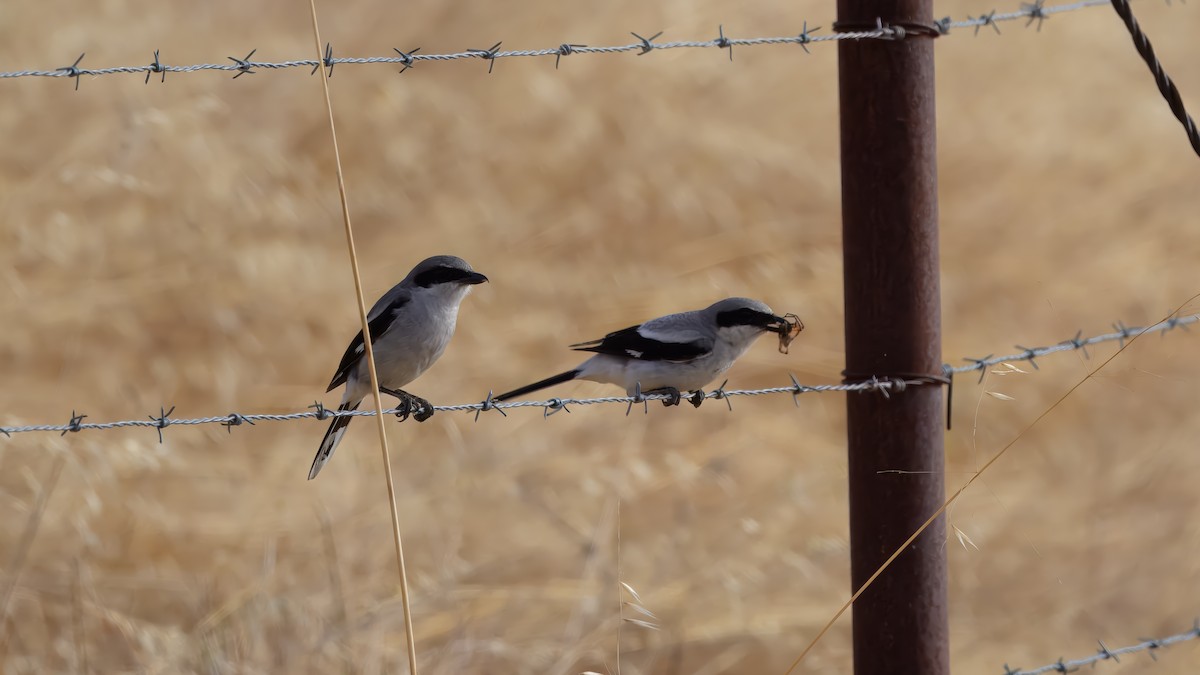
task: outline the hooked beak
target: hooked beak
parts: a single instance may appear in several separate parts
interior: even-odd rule
[[[488,277],[478,272],[472,272],[463,279],[463,283],[471,285],[476,285],[487,282],[489,281]]]
[[[790,324],[787,317],[771,315],[769,319],[764,322],[763,326],[764,330],[775,333],[781,334],[785,334],[790,331]]]

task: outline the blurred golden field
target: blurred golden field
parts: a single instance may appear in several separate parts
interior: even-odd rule
[[[800,315],[808,327],[785,357],[764,339],[731,371],[730,388],[839,382],[843,357],[835,46],[788,46],[682,51],[537,59],[424,63],[400,77],[391,65],[337,66],[331,85],[368,303],[428,254],[457,253],[493,279],[467,299],[451,349],[411,390],[441,404],[469,402],[575,364],[565,346],[650,317],[744,294]],[[626,415],[623,406],[595,406],[545,418],[535,409],[389,424],[422,673],[617,673],[636,674],[781,673],[849,594],[843,395],[743,399]],[[320,80],[297,68],[230,79],[228,73],[169,74],[164,85],[133,76],[70,80],[0,81],[0,312],[0,424],[65,423],[74,408],[95,421],[138,418],[172,405],[178,417],[300,410],[319,397],[357,323]],[[360,419],[318,481],[304,480],[325,422],[167,428],[162,445],[152,429],[0,438],[0,564],[14,589],[0,639],[4,673],[403,673],[404,637],[385,488],[373,424]],[[1001,35],[960,31],[937,42],[944,347],[947,361],[1108,331],[1111,321],[1151,324],[1200,291],[1200,167],[1113,12],[1103,7],[1051,18],[1040,32],[1009,22]],[[1029,667],[1187,628],[1200,610],[1199,333],[1141,338],[1026,435],[950,511],[951,657],[956,673],[1000,673],[1004,664]],[[321,3],[322,34],[342,57],[484,48],[627,43],[629,30],[676,39],[790,34],[834,20],[832,2],[499,3]],[[0,71],[65,66],[86,50],[85,66],[146,64],[157,47],[169,64],[225,62],[226,55],[274,61],[313,56],[308,3],[49,3],[0,4]],[[1117,346],[1041,359],[1036,371],[955,382],[955,427],[947,436],[947,485],[954,488]],[[1134,9],[1187,100],[1200,110],[1196,6],[1142,1]],[[1109,673],[1194,673],[1200,664],[1200,642],[1098,666]],[[804,662],[799,672],[845,673],[851,670],[848,615]],[[23,564],[19,544],[58,456],[66,463]],[[619,620],[620,581],[636,589],[659,630]],[[959,19],[994,7],[974,0],[936,8]],[[581,383],[554,391],[583,397],[617,391]]]

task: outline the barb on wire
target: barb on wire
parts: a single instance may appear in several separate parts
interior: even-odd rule
[[[797,44],[804,50],[806,54],[811,54],[807,46],[810,43],[815,41],[811,34],[821,28],[819,26],[811,29],[807,26],[807,21],[804,21],[802,27],[802,31],[797,37]]]
[[[316,65],[314,65],[310,75],[314,75],[320,67],[325,66],[327,69],[327,77],[332,77],[335,62],[333,58],[333,53],[331,43],[326,42],[325,54],[321,62]]]
[[[955,21],[948,17],[927,26],[927,30],[915,30],[918,26],[885,26],[880,24],[822,35],[814,35],[818,28],[809,28],[805,22],[800,34],[775,37],[736,38],[727,36],[720,25],[717,38],[705,40],[655,42],[662,35],[661,31],[648,38],[633,32],[636,42],[621,45],[599,46],[565,43],[550,48],[526,50],[500,50],[500,42],[488,50],[474,49],[436,54],[418,54],[418,48],[407,52],[393,48],[397,56],[355,57],[334,58],[331,48],[327,43],[323,58],[267,62],[251,61],[256,51],[251,51],[245,58],[227,57],[232,63],[177,65],[163,64],[156,55],[155,62],[147,65],[98,68],[80,68],[82,55],[70,66],[53,69],[0,72],[0,79],[31,77],[74,77],[77,89],[81,75],[139,74],[164,73],[190,73],[202,71],[223,71],[235,73],[233,79],[265,70],[276,70],[301,67],[315,69],[323,66],[331,70],[335,64],[400,64],[404,73],[420,61],[447,61],[482,58],[488,60],[490,73],[497,59],[523,57],[554,57],[556,68],[563,56],[574,54],[613,54],[630,52],[641,55],[660,50],[683,49],[728,49],[731,60],[733,46],[798,45],[808,53],[809,45],[846,40],[896,40],[949,34],[952,28],[974,28],[977,35],[980,28],[989,26],[999,33],[999,23],[1023,20],[1029,25],[1036,22],[1039,30],[1043,21],[1053,15],[1108,4],[1110,0],[1082,0],[1064,4],[1046,6],[1044,0],[1023,3],[1017,11],[1002,13],[994,10],[988,14]],[[1125,0],[1112,0],[1114,4]]]
[[[503,42],[498,42],[488,49],[469,49],[466,51],[478,57],[489,61],[488,74],[492,73],[496,58],[499,53],[499,49]]]
[[[1054,353],[1078,350],[1088,357],[1087,346],[1112,341],[1120,341],[1120,347],[1124,347],[1125,341],[1140,334],[1157,332],[1164,333],[1177,328],[1185,328],[1194,323],[1200,322],[1200,314],[1172,318],[1149,327],[1127,327],[1120,321],[1113,324],[1114,332],[1081,339],[1081,331],[1073,338],[1049,346],[1029,348],[1017,345],[1021,352],[1002,356],[989,355],[982,358],[964,358],[970,365],[953,366],[946,369],[951,373],[962,373],[974,371],[985,371],[988,367],[1005,362],[1027,361],[1036,368],[1035,359]]]
[[[154,60],[150,65],[150,69],[146,72],[145,84],[148,84],[151,75],[155,73],[161,73],[162,75],[161,83],[165,83],[165,77],[166,71],[160,60],[160,50],[156,49],[154,52]]]
[[[417,47],[406,53],[397,48],[392,48],[400,57],[399,63],[401,63],[404,67],[399,72],[401,74],[413,67],[415,61],[414,54],[421,49]]]
[[[1037,23],[1037,31],[1040,32],[1044,21],[1050,17],[1045,13],[1044,0],[1036,0],[1031,3],[1022,3],[1021,8],[1028,12],[1028,18],[1025,26],[1028,27],[1035,22]]]
[[[1035,359],[1060,352],[1081,351],[1088,357],[1087,346],[1112,341],[1124,341],[1144,333],[1165,333],[1178,328],[1186,330],[1189,325],[1200,322],[1200,314],[1174,317],[1148,327],[1126,327],[1121,321],[1114,324],[1115,332],[1084,338],[1078,332],[1074,337],[1049,346],[1027,348],[1018,346],[1019,352],[1010,355],[963,359],[968,364],[958,366],[944,365],[940,376],[909,374],[855,376],[840,384],[805,385],[789,374],[790,383],[784,386],[756,389],[726,390],[727,380],[714,390],[694,393],[680,400],[670,393],[644,393],[637,389],[633,396],[613,396],[581,399],[557,397],[546,400],[496,402],[491,391],[480,403],[433,406],[434,412],[474,412],[476,421],[482,413],[494,410],[507,418],[506,410],[524,408],[541,408],[545,417],[575,406],[626,404],[628,415],[636,403],[646,406],[652,401],[686,401],[697,407],[705,400],[723,400],[732,413],[731,397],[789,394],[798,407],[801,394],[836,392],[876,392],[886,396],[903,393],[910,386],[950,385],[953,374],[984,370],[1000,363],[1025,361],[1033,363]],[[87,423],[83,421],[87,416],[73,411],[67,424],[52,424],[0,427],[0,434],[5,435],[36,432],[73,432],[138,427],[155,428],[162,440],[162,430],[169,426],[189,426],[220,424],[230,431],[232,427],[264,421],[284,422],[305,419],[325,420],[333,417],[352,416],[376,416],[376,410],[333,410],[316,401],[307,411],[282,414],[245,414],[234,412],[225,415],[185,419],[170,418],[175,408],[161,408],[158,416],[151,415],[146,419]],[[397,415],[405,411],[404,407],[383,410],[383,415]]]
[[[1102,641],[1098,641],[1100,647],[1096,654],[1090,656],[1072,660],[1060,659],[1054,663],[1031,669],[1013,668],[1004,664],[1004,675],[1040,675],[1044,673],[1067,673],[1076,671],[1083,666],[1094,665],[1099,662],[1109,660],[1119,662],[1122,655],[1144,652],[1148,652],[1151,658],[1157,659],[1157,652],[1165,647],[1182,642],[1200,639],[1200,619],[1197,619],[1192,628],[1185,632],[1159,639],[1143,639],[1137,644],[1110,650]]]
[[[79,57],[69,66],[57,68],[55,72],[67,77],[73,77],[75,80],[75,91],[78,91],[79,87],[81,74],[86,71],[77,68],[87,53],[81,53]]]
[[[238,73],[231,79],[236,79],[245,74],[255,74],[253,67],[257,66],[249,60],[257,50],[253,48],[244,59],[238,59],[231,56],[227,58],[235,63],[236,66],[221,68],[225,70],[234,70]],[[320,62],[316,62],[318,66]]]
[[[1111,0],[1112,6],[1124,23],[1134,43],[1136,49],[1152,72],[1159,90],[1168,103],[1172,112],[1183,126],[1193,150],[1200,157],[1200,134],[1194,121],[1186,110],[1180,93],[1158,59],[1148,38],[1140,27],[1127,0]]]

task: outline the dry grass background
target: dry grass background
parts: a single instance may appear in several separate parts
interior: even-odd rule
[[[793,47],[686,52],[538,60],[428,64],[400,77],[386,66],[339,67],[331,83],[369,301],[430,253],[459,253],[494,279],[466,301],[457,338],[435,370],[412,388],[437,403],[466,402],[572,363],[566,344],[651,316],[743,293],[801,315],[809,328],[785,357],[764,340],[731,373],[731,387],[837,381],[842,359],[835,48],[822,44],[809,56]],[[73,406],[97,420],[133,418],[175,404],[177,416],[299,409],[319,395],[356,324],[320,84],[303,69],[229,79],[225,74],[168,75],[165,87],[130,76],[90,81],[6,80],[0,112],[1,421],[64,422]],[[424,673],[616,672],[618,504],[621,576],[659,617],[660,631],[623,626],[622,673],[780,673],[849,592],[842,397],[770,398],[630,415],[613,406],[561,414],[439,415],[424,425],[389,423]],[[319,481],[304,481],[323,423],[169,429],[161,446],[151,430],[18,437],[0,442],[0,532],[5,568],[57,456],[67,459],[3,623],[4,672],[401,672],[405,658],[387,509],[374,432],[360,420]],[[959,34],[938,42],[944,328],[948,360],[1105,330],[1113,319],[1150,323],[1199,290],[1197,163],[1114,15],[1104,7],[1049,20],[1040,33],[1008,23],[1004,36]],[[952,659],[957,672],[999,672],[1003,663],[1028,666],[1186,627],[1200,610],[1200,457],[1195,450],[1200,339],[1193,333],[1140,340],[1022,441],[951,512],[951,522],[974,546],[950,538]],[[832,3],[617,2],[600,5],[421,1],[322,6],[323,33],[340,56],[389,54],[393,46],[436,52],[472,47],[623,43],[629,29],[672,37],[784,34],[833,20]],[[0,4],[0,63],[6,69],[63,65],[85,50],[88,64],[145,63],[157,47],[169,63],[213,62],[257,48],[262,60],[310,57],[308,3],[67,3]],[[1090,365],[1070,355],[1045,359],[1037,372],[958,383],[955,430],[947,436],[948,482],[954,486],[1079,378]],[[1196,7],[1145,2],[1135,8],[1183,91],[1197,102]],[[1192,643],[1104,670],[1184,674],[1200,666],[1200,648]],[[803,665],[803,672],[849,672],[849,620],[843,620]],[[992,6],[976,1],[940,5],[938,15],[977,13]],[[588,396],[611,389],[582,384],[561,391]]]

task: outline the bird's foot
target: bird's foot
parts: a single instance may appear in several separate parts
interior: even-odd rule
[[[678,388],[672,387],[662,387],[646,393],[651,394],[666,394],[669,398],[663,400],[664,407],[678,406],[682,400],[682,395]]]
[[[418,410],[414,411],[413,418],[418,422],[423,422],[434,416],[434,406],[428,401],[419,397],[413,396],[412,399]]]
[[[698,389],[692,392],[691,396],[687,399],[695,408],[699,408],[705,399],[705,392]]]
[[[424,422],[434,414],[434,408],[428,401],[402,390],[393,390],[380,387],[380,391],[397,398],[401,403],[395,416],[403,423],[410,415],[418,422]]]

